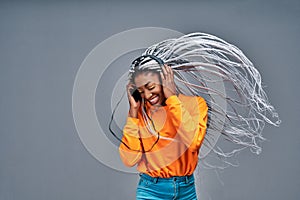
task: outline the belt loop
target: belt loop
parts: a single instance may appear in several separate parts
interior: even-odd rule
[[[187,176],[185,176],[185,183],[188,184],[189,182],[189,177]]]
[[[155,177],[153,180],[154,183],[157,183],[158,179],[158,177]]]

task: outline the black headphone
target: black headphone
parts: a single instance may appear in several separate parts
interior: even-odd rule
[[[144,61],[145,63],[150,61],[151,60],[145,61],[144,60],[147,58],[152,58],[150,59],[154,60],[162,67],[164,64],[163,60],[153,55],[147,54],[148,55],[143,55],[139,57],[134,60],[133,61],[131,65],[131,69],[134,70],[136,67],[142,65],[140,64],[144,64],[143,61]]]

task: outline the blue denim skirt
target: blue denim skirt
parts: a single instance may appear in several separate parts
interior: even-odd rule
[[[176,200],[197,200],[197,197],[195,188],[194,175],[186,176],[177,176],[169,178],[152,177],[146,174],[141,173],[139,182],[137,187],[136,196],[136,200]]]

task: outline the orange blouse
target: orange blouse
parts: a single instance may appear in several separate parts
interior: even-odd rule
[[[180,176],[191,175],[197,166],[199,150],[205,136],[207,124],[207,114],[208,108],[205,100],[201,97],[195,97],[179,94],[178,96],[174,95],[169,97],[166,101],[166,106],[161,107],[157,107],[147,104],[148,115],[152,120],[148,126],[155,127],[155,129],[159,134],[159,139],[157,142],[157,135],[149,132],[144,121],[140,110],[137,118],[128,117],[123,130],[123,136],[122,140],[126,145],[121,142],[119,149],[121,160],[128,166],[133,166],[137,164],[137,170],[142,173],[145,173],[153,177],[161,177],[165,178],[175,176]]]

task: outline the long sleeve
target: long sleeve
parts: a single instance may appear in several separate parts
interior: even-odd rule
[[[170,115],[173,126],[175,127],[179,138],[191,151],[198,151],[203,141],[206,132],[207,124],[207,114],[208,108],[205,101],[202,97],[196,97],[183,104],[177,96],[174,95],[169,97],[166,101]],[[188,110],[193,110],[189,112],[184,106],[193,106]]]
[[[128,117],[125,125],[123,129],[123,134],[122,141],[119,147],[119,151],[121,159],[125,165],[130,167],[134,166],[137,162],[139,162],[142,156],[142,148],[140,139],[139,134],[139,126],[138,128],[139,119],[135,118]]]

